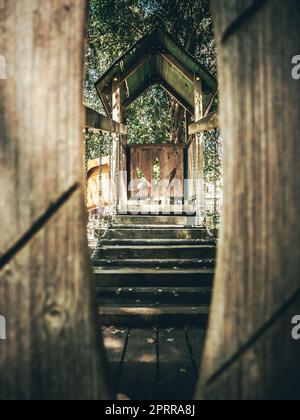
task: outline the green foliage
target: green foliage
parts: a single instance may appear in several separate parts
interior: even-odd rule
[[[205,178],[206,182],[212,183],[216,183],[220,186],[223,179],[223,173],[222,169],[223,167],[222,162],[223,156],[222,141],[219,130],[213,130],[205,133]]]
[[[99,77],[119,56],[123,54],[137,41],[151,29],[155,18],[160,17],[166,27],[183,47],[193,54],[212,72],[216,73],[215,44],[213,33],[210,5],[210,0],[89,0],[89,18],[87,34],[88,41],[86,55],[86,78],[84,86],[84,93],[85,103],[100,112],[104,111],[95,90],[94,84]],[[179,131],[179,141],[183,140],[184,135],[183,124],[183,113],[174,112],[175,103],[165,91],[155,85],[132,105],[128,111],[128,118],[127,122],[130,128],[129,142],[134,143],[148,142],[154,143],[171,142],[172,133]]]

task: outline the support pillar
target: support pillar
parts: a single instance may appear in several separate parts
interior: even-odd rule
[[[194,191],[194,195],[196,195],[196,202],[197,224],[199,225],[203,224],[205,216],[204,184],[204,142],[203,133],[196,135],[196,191]],[[204,114],[203,107],[203,96],[202,81],[199,75],[195,74],[195,121],[198,121],[203,118]]]
[[[122,159],[121,152],[121,146],[120,137],[117,135],[113,135],[112,160],[111,176],[110,195],[110,201],[112,206],[115,211],[118,211],[119,204],[120,186],[120,160]],[[117,122],[121,124],[121,101],[120,78],[119,74],[114,77],[113,81],[112,94],[112,119]]]

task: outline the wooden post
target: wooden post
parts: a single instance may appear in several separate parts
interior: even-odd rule
[[[89,264],[83,191],[82,138],[83,119],[82,96],[83,43],[86,5],[84,0],[0,0],[0,51],[7,63],[6,78],[0,80],[0,184],[1,194],[0,219],[3,227],[0,242],[0,314],[6,318],[6,340],[0,342],[0,399],[42,400],[106,399],[112,397],[108,389],[104,355]]]
[[[196,167],[196,202],[197,220],[197,224],[201,225],[204,220],[205,207],[204,194],[204,142],[203,133],[196,135]],[[203,118],[203,100],[202,81],[199,75],[195,74],[195,122]]]
[[[115,182],[119,182],[120,187],[120,181],[118,177],[120,169],[120,156],[122,151],[121,148],[121,142],[119,141],[119,137],[114,136],[113,148],[112,153],[112,162],[113,166],[111,172],[112,179],[111,180],[111,186],[110,190],[112,195],[111,197],[111,201],[116,208],[118,208],[119,198],[119,189]],[[120,81],[120,77],[119,73],[113,78],[112,91],[112,119],[121,124],[121,98]],[[118,196],[115,195],[118,194]]]
[[[300,206],[300,144],[299,140],[300,124],[300,82],[292,78],[292,59],[300,50],[300,9],[298,0],[277,0],[256,2],[246,1],[242,5],[234,0],[222,1],[214,0],[215,18],[219,56],[219,63],[221,110],[221,127],[224,140],[224,211],[218,255],[218,263],[211,318],[202,371],[202,379],[197,398],[214,399],[274,400],[300,399],[300,342],[292,338],[293,318],[300,313],[300,226],[299,222]]]

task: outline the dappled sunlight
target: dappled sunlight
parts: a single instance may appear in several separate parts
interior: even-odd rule
[[[114,339],[109,337],[105,337],[104,340],[104,344],[106,349],[111,350],[119,351],[123,348],[124,344],[122,340]]]
[[[142,355],[141,355],[137,358],[137,362],[142,363],[156,363],[157,360],[155,355],[153,354],[144,354]]]
[[[124,308],[120,308],[120,311],[124,313],[131,314],[136,314],[137,310],[140,315],[152,315],[156,314],[157,315],[161,314],[161,310],[157,308],[148,307],[150,308],[144,307],[145,308],[141,307],[137,308],[133,307],[128,307]]]

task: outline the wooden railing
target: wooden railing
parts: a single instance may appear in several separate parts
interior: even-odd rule
[[[123,175],[126,171],[126,144],[127,126],[102,115],[90,108],[85,107],[85,163],[86,185],[86,196],[87,208],[91,208],[90,203],[96,200],[88,195],[95,194],[95,189],[97,190],[98,198],[97,208],[90,217],[96,220],[99,239],[107,228],[118,212],[118,208],[123,197],[126,180],[123,179]],[[98,149],[97,158],[99,161],[98,165],[94,165],[92,173],[89,169],[89,148]],[[97,179],[95,183],[95,172],[98,172]]]
[[[99,130],[103,132],[111,133],[121,135],[127,135],[127,126],[123,124],[117,122],[103,115],[88,107],[85,107],[85,127],[90,129]]]

